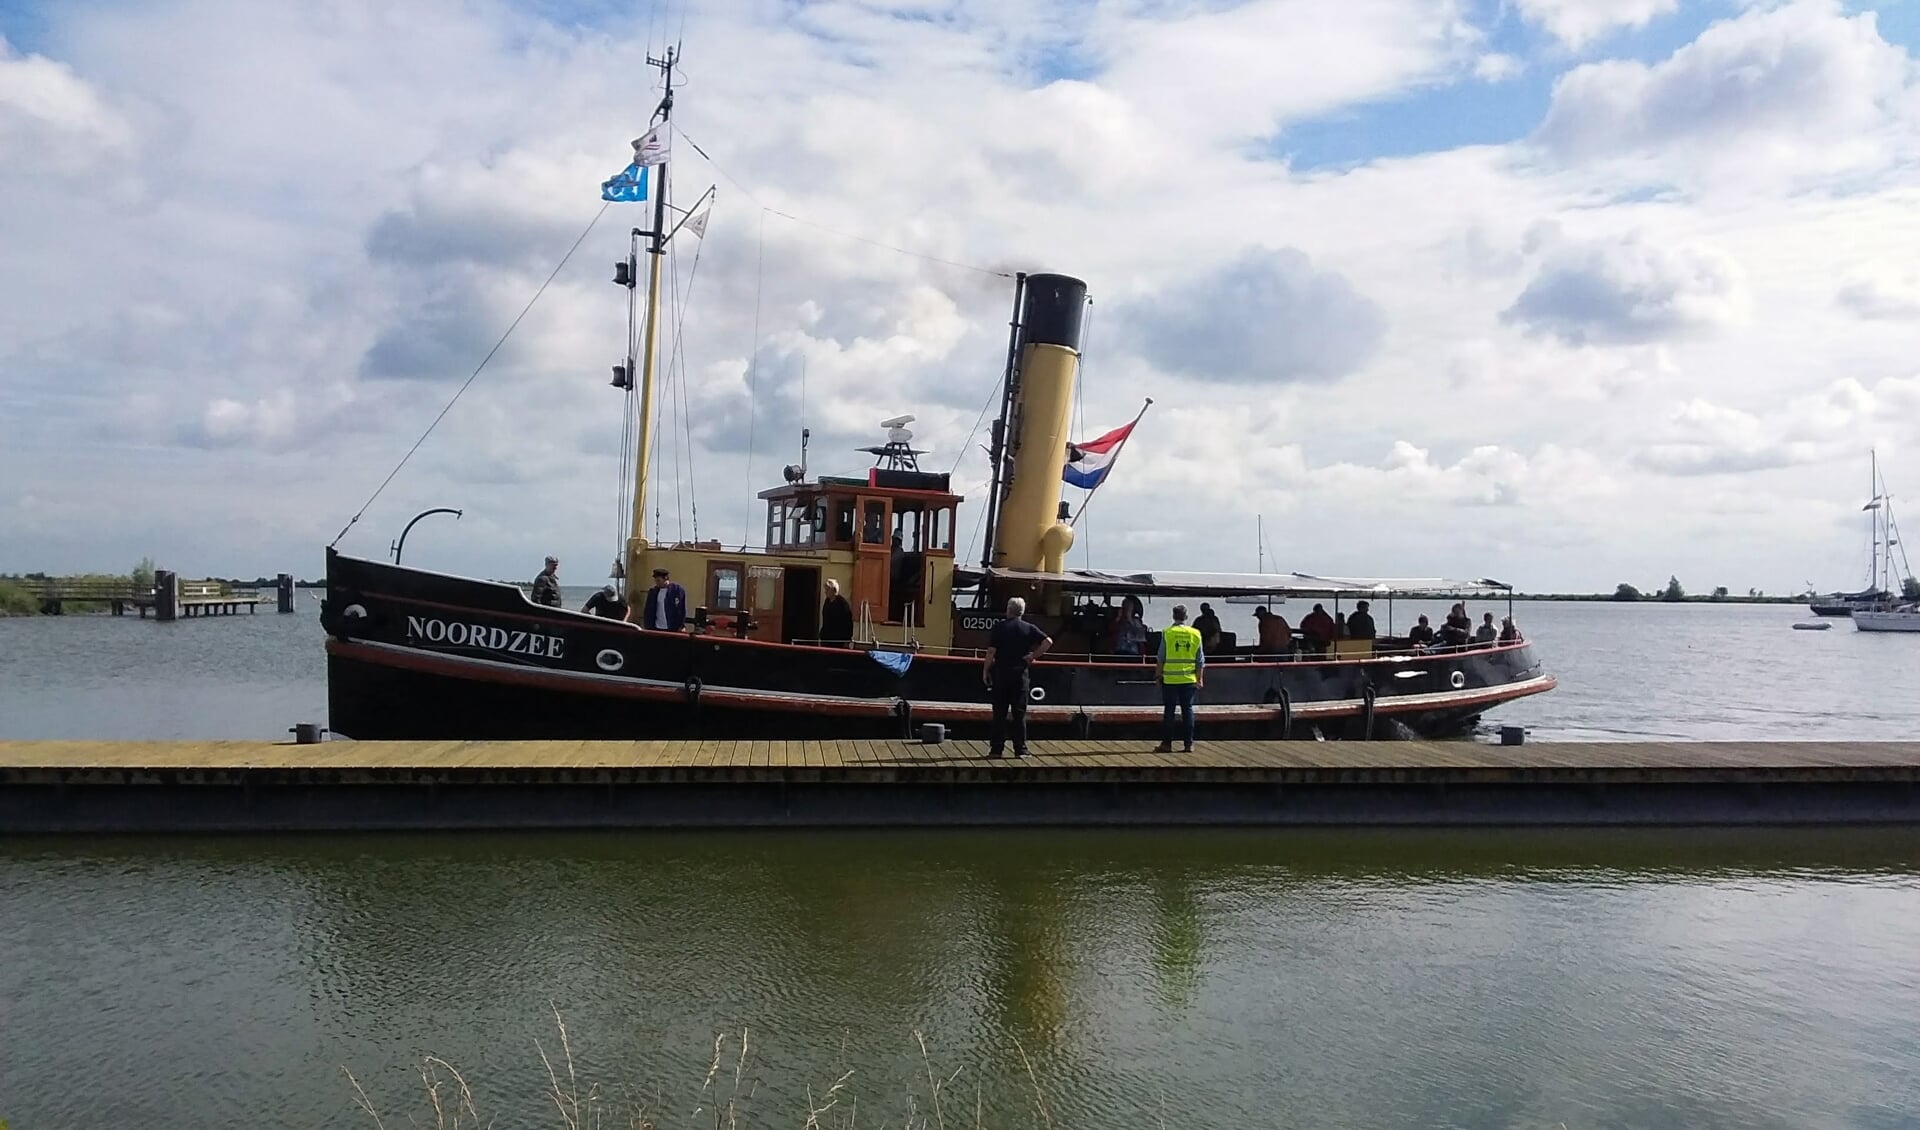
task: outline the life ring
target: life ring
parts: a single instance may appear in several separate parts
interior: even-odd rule
[[[1457,690],[1464,689],[1466,682],[1466,677],[1462,671],[1456,670],[1450,673],[1450,682],[1452,687]]]

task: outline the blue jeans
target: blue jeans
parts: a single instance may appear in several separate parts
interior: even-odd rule
[[[1162,684],[1164,712],[1163,717],[1163,740],[1170,745],[1176,737],[1175,713],[1177,707],[1183,718],[1184,745],[1189,746],[1193,743],[1195,730],[1194,711],[1198,688],[1196,683]]]

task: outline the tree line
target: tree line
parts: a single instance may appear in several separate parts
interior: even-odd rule
[[[1741,598],[1731,597],[1726,586],[1717,586],[1706,597],[1690,596],[1674,574],[1665,585],[1646,592],[1629,583],[1621,582],[1610,599],[1623,602],[1650,600],[1669,602],[1700,601],[1715,602]],[[1902,582],[1902,598],[1911,601],[1920,600],[1920,580],[1909,576]],[[1749,588],[1745,599],[1758,601],[1763,600],[1798,599],[1798,596],[1787,598],[1776,597],[1770,598],[1761,589]]]

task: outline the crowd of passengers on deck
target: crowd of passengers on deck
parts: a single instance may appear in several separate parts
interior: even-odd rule
[[[1484,613],[1477,628],[1462,602],[1454,603],[1440,628],[1435,629],[1423,613],[1404,637],[1380,637],[1368,600],[1359,600],[1352,611],[1329,614],[1322,603],[1315,603],[1296,629],[1286,619],[1263,604],[1254,611],[1258,640],[1252,647],[1239,645],[1224,629],[1210,603],[1201,602],[1199,615],[1192,622],[1209,654],[1230,654],[1262,658],[1314,658],[1356,651],[1421,654],[1518,643],[1523,639],[1510,614],[1496,627],[1493,612]],[[1152,630],[1146,625],[1144,604],[1137,596],[1128,595],[1113,609],[1105,635],[1109,655],[1147,658]],[[1365,641],[1361,647],[1343,647],[1339,641]]]

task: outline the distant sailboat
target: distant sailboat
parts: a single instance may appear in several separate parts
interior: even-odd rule
[[[1920,632],[1920,610],[1912,600],[1900,600],[1894,594],[1905,592],[1907,579],[1911,574],[1893,516],[1890,496],[1878,472],[1876,459],[1873,464],[1873,495],[1863,509],[1872,512],[1874,557],[1871,566],[1870,587],[1879,591],[1880,598],[1868,606],[1855,608],[1851,614],[1857,630],[1872,632]],[[1899,570],[1895,569],[1895,549],[1899,550]]]
[[[1881,481],[1877,468],[1877,454],[1870,450],[1870,500],[1861,510],[1872,512],[1869,527],[1868,583],[1865,588],[1854,592],[1834,592],[1824,595],[1810,595],[1809,609],[1818,616],[1847,617],[1857,611],[1888,608],[1894,594],[1879,582],[1882,542],[1881,536],[1883,519],[1887,516],[1881,505],[1882,501]]]

